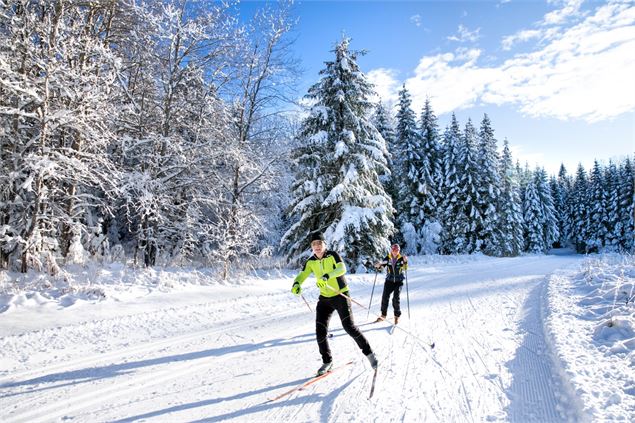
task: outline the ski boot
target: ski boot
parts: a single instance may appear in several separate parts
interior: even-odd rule
[[[368,359],[372,368],[373,369],[377,369],[378,363],[377,359],[374,353],[371,353],[365,356],[368,358]]]
[[[320,376],[326,373],[331,370],[332,366],[332,362],[327,362],[329,363],[323,363],[323,365],[319,368],[317,372],[317,376]]]

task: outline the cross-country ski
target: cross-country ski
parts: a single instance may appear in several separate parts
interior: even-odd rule
[[[302,390],[311,385],[329,376],[333,373],[339,370],[348,365],[354,364],[351,361],[341,366],[335,367],[322,374],[314,376],[306,381],[299,384],[286,392],[282,393],[277,396],[266,401],[267,402],[272,402],[288,396],[294,392]]]

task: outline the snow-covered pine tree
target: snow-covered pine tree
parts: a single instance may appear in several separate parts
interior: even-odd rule
[[[463,179],[462,173],[464,168],[461,162],[462,146],[463,141],[458,122],[453,112],[450,125],[445,129],[443,141],[443,186],[442,222],[443,226],[442,239],[442,251],[447,254],[455,254],[464,253],[467,249],[467,242],[466,235],[468,224],[466,217],[463,193],[461,183]]]
[[[561,164],[555,186],[553,190],[554,196],[554,207],[555,205],[558,221],[558,229],[560,234],[559,241],[560,246],[563,247],[569,245],[570,241],[569,242],[571,227],[571,223],[568,211],[568,198],[570,194],[572,183],[565,166]]]
[[[635,167],[631,158],[627,157],[620,167],[620,183],[619,194],[620,198],[619,202],[620,218],[622,225],[622,238],[619,244],[623,250],[631,253],[635,252]]]
[[[534,174],[536,193],[542,207],[542,220],[543,238],[545,243],[544,250],[546,251],[552,248],[554,243],[559,239],[557,220],[553,199],[546,171],[542,168],[537,168]]]
[[[397,184],[397,169],[393,160],[393,155],[398,156],[399,152],[397,147],[393,119],[389,113],[380,101],[377,105],[373,117],[373,123],[384,139],[387,151],[386,161],[387,165],[388,173],[380,173],[379,177],[385,191],[390,197],[393,205],[397,204],[398,197]],[[402,243],[403,239],[398,232],[397,224],[398,218],[397,210],[396,209],[392,220],[395,227],[396,231],[392,238],[394,242]]]
[[[604,177],[601,166],[596,159],[591,173],[588,195],[587,197],[589,202],[588,229],[587,247],[588,251],[593,251],[597,252],[601,251],[605,244],[606,238],[608,234],[607,219],[608,221],[606,200],[608,194],[605,192]]]
[[[422,168],[422,149],[421,138],[416,126],[415,114],[411,107],[411,97],[404,84],[399,92],[399,100],[396,118],[396,132],[397,156],[392,155],[397,170],[398,201],[396,207],[399,217],[399,229],[404,238],[405,247],[404,251],[413,254],[419,253],[420,247],[420,234],[424,224],[424,205],[426,194],[426,188],[423,173],[426,169]]]
[[[421,152],[421,182],[424,188],[423,208],[424,218],[424,225],[421,235],[421,246],[420,251],[427,254],[436,253],[439,247],[441,226],[438,220],[440,213],[439,207],[442,199],[440,193],[442,178],[442,167],[440,147],[439,143],[438,122],[431,105],[430,99],[426,98],[420,121],[420,133],[422,149]]]
[[[570,195],[568,199],[568,212],[571,223],[571,240],[574,244],[577,252],[582,253],[587,253],[587,241],[589,232],[588,225],[589,208],[588,204],[588,182],[586,172],[582,164],[579,164],[577,169],[575,178]]]
[[[561,190],[556,177],[552,175],[549,179],[549,185],[552,195],[554,206],[554,212],[556,219],[558,230],[560,235],[554,246],[558,248],[562,247],[565,244],[562,242],[563,234],[563,220],[562,218],[564,206],[563,197]]]
[[[321,80],[309,89],[307,97],[314,104],[308,117],[304,120],[299,136],[300,145],[293,154],[296,163],[297,179],[292,188],[294,197],[290,214],[298,220],[287,232],[282,239],[291,260],[298,261],[308,252],[311,231],[324,231],[328,246],[342,254],[351,272],[355,272],[360,265],[385,253],[393,227],[391,220],[392,207],[390,198],[383,189],[378,174],[386,172],[386,149],[384,139],[368,118],[372,105],[369,100],[373,92],[371,86],[357,64],[358,52],[349,50],[349,39],[344,39],[335,46],[335,60],[326,62],[326,68],[320,71]]]
[[[500,196],[500,180],[499,159],[497,151],[497,143],[489,118],[486,113],[482,120],[478,136],[477,164],[478,172],[478,187],[479,191],[478,202],[478,209],[483,220],[482,225],[478,233],[478,239],[482,241],[482,251],[489,255],[501,255],[500,247],[502,234],[500,230],[499,218],[501,205]]]
[[[484,227],[484,217],[479,207],[482,202],[480,198],[480,189],[479,172],[477,160],[477,133],[475,128],[470,119],[468,119],[465,128],[461,145],[459,151],[459,162],[461,166],[461,178],[459,183],[460,191],[460,196],[464,209],[465,217],[467,224],[465,232],[466,244],[464,253],[470,253],[482,251],[483,241],[479,236]]]
[[[546,251],[546,241],[544,236],[543,223],[544,218],[543,214],[543,206],[537,193],[536,180],[532,180],[527,183],[525,190],[523,209],[524,216],[525,242],[525,250],[531,253],[542,253]]]
[[[606,209],[605,213],[607,221],[606,222],[607,232],[605,240],[605,248],[609,251],[618,251],[621,237],[622,239],[622,226],[620,220],[619,198],[620,178],[618,169],[615,163],[611,160],[608,167],[604,171],[603,177],[606,196]]]
[[[507,257],[519,255],[523,250],[523,227],[524,223],[523,218],[522,204],[520,201],[519,189],[508,141],[505,138],[504,143],[503,154],[501,158],[500,171],[500,179],[501,183],[499,221],[501,235],[500,250],[500,254]]]

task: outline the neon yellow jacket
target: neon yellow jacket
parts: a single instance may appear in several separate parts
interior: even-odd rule
[[[326,297],[333,297],[339,295],[340,292],[348,292],[348,287],[345,278],[346,268],[344,263],[337,252],[327,250],[320,260],[314,255],[307,260],[302,271],[296,276],[295,281],[301,285],[308,277],[312,273],[316,276],[316,282],[321,279],[323,275],[328,274],[329,278],[326,287],[320,289],[320,295]]]

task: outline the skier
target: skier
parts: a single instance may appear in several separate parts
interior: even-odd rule
[[[368,359],[372,368],[376,369],[378,364],[377,359],[367,340],[354,323],[351,308],[351,302],[348,296],[349,289],[344,276],[346,272],[345,264],[337,252],[326,249],[325,239],[322,233],[313,233],[311,237],[311,247],[313,254],[306,262],[302,271],[296,276],[291,290],[293,294],[300,295],[302,289],[301,285],[311,273],[315,275],[320,294],[316,309],[316,337],[323,364],[317,371],[317,375],[321,375],[329,371],[332,367],[332,357],[327,337],[329,321],[333,312],[337,310],[343,328],[351,336]]]
[[[403,285],[404,277],[404,273],[407,269],[407,257],[400,254],[400,246],[397,244],[392,244],[390,252],[384,260],[375,263],[375,269],[380,270],[386,265],[387,269],[386,277],[383,290],[381,306],[381,315],[376,321],[377,323],[386,319],[390,295],[393,294],[393,298],[392,302],[394,313],[394,323],[397,324],[401,315],[400,302],[400,293]]]

